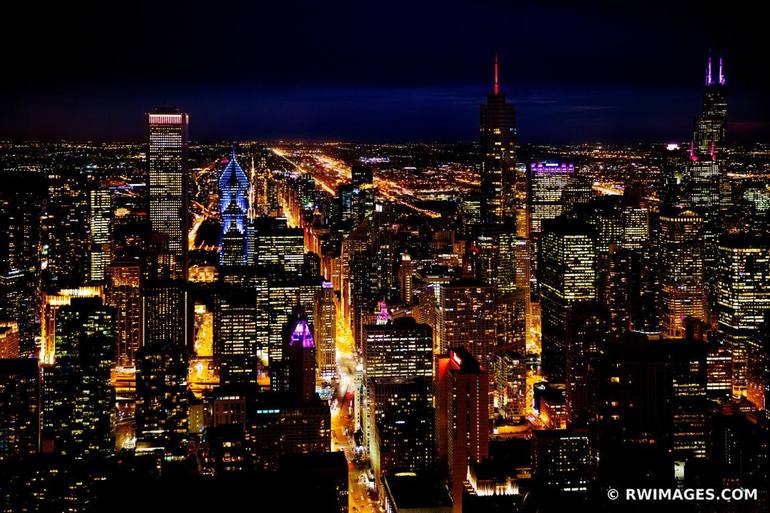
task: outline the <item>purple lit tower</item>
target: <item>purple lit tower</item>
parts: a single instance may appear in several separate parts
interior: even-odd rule
[[[316,370],[315,344],[312,325],[308,323],[307,315],[301,306],[296,306],[293,311],[288,326],[291,330],[287,333],[288,373],[289,391],[302,402],[312,401],[315,396]]]
[[[694,145],[690,160],[715,160],[715,155],[725,144],[727,120],[726,81],[724,66],[724,59],[720,55],[718,63],[718,70],[715,77],[712,68],[712,56],[708,57],[702,112],[695,122]]]

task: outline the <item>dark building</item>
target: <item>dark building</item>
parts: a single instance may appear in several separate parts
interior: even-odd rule
[[[44,437],[52,442],[54,453],[77,460],[100,459],[112,455],[114,445],[113,424],[114,392],[110,382],[110,370],[114,356],[115,341],[114,312],[112,308],[104,305],[99,298],[73,298],[70,305],[63,306],[56,312],[55,339],[55,363],[44,371],[45,386]]]
[[[40,446],[41,398],[41,386],[38,368],[38,360],[29,358],[16,358],[14,359],[0,359],[0,463],[24,460],[38,453]]]

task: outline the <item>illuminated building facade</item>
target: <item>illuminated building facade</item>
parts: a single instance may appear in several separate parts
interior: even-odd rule
[[[561,381],[564,377],[566,350],[565,345],[568,313],[570,306],[579,301],[592,301],[597,299],[597,259],[595,247],[595,231],[590,227],[580,222],[563,220],[560,218],[546,223],[541,243],[541,261],[538,272],[541,291],[542,369],[544,373],[553,381]]]
[[[496,336],[495,301],[495,290],[493,286],[472,279],[460,279],[439,286],[437,316],[438,352],[445,353],[452,347],[463,347],[483,365],[489,361],[491,351],[495,344]]]
[[[219,179],[218,185],[220,194],[219,209],[222,220],[220,264],[225,265],[247,265],[248,261],[247,240],[249,232],[248,228],[249,196],[249,180],[236,159],[234,147],[230,158]]]
[[[538,238],[542,231],[542,221],[550,219],[554,219],[563,213],[562,193],[575,177],[575,164],[552,162],[531,163],[528,175],[528,187],[527,204],[529,225],[528,230],[529,238]]]
[[[432,377],[433,336],[431,328],[424,324],[418,324],[412,317],[404,317],[388,321],[384,324],[369,324],[364,327],[364,337],[363,356],[366,375],[371,378],[394,377]]]
[[[89,229],[89,276],[91,281],[96,282],[104,281],[106,267],[109,263],[111,255],[111,220],[112,216],[111,191],[105,184],[98,184],[88,191],[89,207],[89,215],[88,219]]]
[[[149,196],[149,214],[152,230],[164,234],[168,240],[168,249],[176,262],[177,278],[186,277],[189,215],[187,194],[188,188],[188,172],[187,163],[188,141],[188,115],[177,110],[156,109],[153,113],[147,114],[148,130],[148,178],[147,185]]]
[[[168,342],[182,349],[186,349],[190,347],[189,337],[192,332],[193,313],[186,284],[182,281],[152,281],[145,284],[142,289],[142,330],[143,340],[142,345],[158,342]]]
[[[469,458],[480,462],[488,455],[489,435],[489,379],[487,372],[470,352],[463,348],[451,348],[448,353],[437,357],[436,396],[435,400],[436,414],[436,451],[439,467],[446,470],[451,486],[451,495],[454,501],[453,512],[461,511],[463,489]]]
[[[495,408],[503,418],[517,420],[523,418],[527,412],[527,385],[526,381],[527,375],[526,359],[522,354],[503,350],[495,353],[492,361],[491,368],[494,391]]]
[[[215,358],[219,365],[221,384],[225,385],[240,383],[257,384],[257,371],[258,363],[257,298],[256,291],[238,287],[225,285],[216,292],[213,318]]]
[[[105,458],[112,454],[114,446],[113,423],[114,394],[110,381],[110,370],[114,356],[115,335],[113,308],[103,305],[100,298],[73,298],[69,305],[61,306],[56,313],[55,336],[55,364],[45,369],[44,380],[44,437],[52,442],[54,452],[68,458],[83,460]]]
[[[719,331],[732,355],[733,395],[738,396],[749,395],[761,405],[764,401],[764,380],[755,373],[763,367],[761,346],[759,334],[767,313],[770,309],[770,242],[764,239],[756,239],[738,235],[730,235],[722,238],[719,244],[719,259],[717,299]]]
[[[106,303],[114,308],[115,312],[116,345],[115,350],[115,363],[125,367],[133,367],[136,353],[142,342],[142,314],[141,275],[140,264],[128,261],[130,262],[116,262],[108,266],[106,270],[107,282]]]
[[[43,294],[41,312],[40,316],[41,322],[41,337],[40,360],[42,364],[49,365],[54,362],[56,339],[56,327],[58,310],[62,307],[70,305],[73,299],[84,298],[99,298],[104,301],[104,292],[102,286],[85,286],[80,288],[70,289],[61,289],[55,292]]]
[[[144,344],[137,354],[136,373],[136,455],[153,455],[171,461],[184,459],[187,453],[187,447],[189,440],[188,415],[190,396],[187,381],[188,368],[185,349],[177,344],[159,340],[152,340]]]
[[[534,474],[546,491],[564,493],[576,496],[587,492],[595,471],[594,453],[591,444],[591,438],[588,432],[584,430],[570,429],[572,430],[534,430],[532,467]]]
[[[19,328],[17,322],[0,321],[0,359],[5,359],[20,358],[20,343]]]
[[[481,218],[484,223],[495,224],[510,220],[515,220],[516,154],[517,139],[515,107],[506,101],[505,95],[500,91],[497,58],[495,58],[493,91],[487,97],[486,103],[481,105],[480,116],[480,144],[482,156],[481,183],[482,202],[481,207]]]
[[[706,297],[704,277],[703,240],[703,217],[690,209],[671,209],[661,212],[658,244],[661,255],[661,295],[662,307],[661,330],[665,336],[677,338],[684,336],[684,318],[691,317],[706,320]]]
[[[314,338],[316,346],[316,366],[319,377],[319,383],[329,383],[336,374],[336,337],[337,333],[336,308],[334,297],[334,292],[331,282],[324,281],[317,295],[314,307]]]
[[[40,433],[40,415],[41,387],[40,376],[37,359],[27,358],[14,358],[2,357],[0,361],[0,464],[10,461],[22,461],[34,455],[39,451]]]
[[[289,391],[300,402],[307,403],[312,402],[316,395],[315,389],[316,377],[316,347],[313,335],[312,325],[308,321],[307,315],[302,307],[295,307],[284,332],[285,354],[288,358],[288,375]]]

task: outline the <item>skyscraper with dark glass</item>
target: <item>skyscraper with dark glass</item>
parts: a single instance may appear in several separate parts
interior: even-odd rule
[[[481,106],[480,117],[480,141],[482,156],[481,182],[482,204],[481,222],[494,224],[509,220],[515,221],[516,155],[517,136],[515,107],[506,101],[505,95],[500,92],[497,56],[494,65],[494,82],[493,91],[487,97],[487,102]]]
[[[175,109],[157,109],[148,115],[148,170],[149,214],[152,230],[164,234],[168,239],[168,249],[175,259],[175,277],[185,277],[187,268],[188,224],[188,167],[187,163],[188,145],[188,115]]]

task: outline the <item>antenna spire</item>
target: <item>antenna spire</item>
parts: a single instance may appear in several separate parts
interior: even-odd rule
[[[719,62],[719,76],[718,80],[720,85],[725,85],[726,81],[724,73],[723,63],[723,59],[722,55],[720,55]]]
[[[496,53],[495,55],[494,66],[494,87],[493,91],[495,96],[499,95],[499,72],[498,57]]]
[[[709,51],[708,63],[707,61],[706,79],[705,83],[708,87],[708,85],[712,85],[713,81],[712,80],[712,57],[710,52]]]

